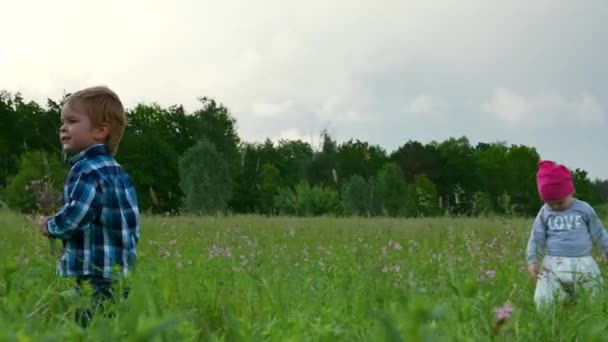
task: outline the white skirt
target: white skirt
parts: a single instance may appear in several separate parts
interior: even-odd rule
[[[553,303],[555,299],[562,300],[566,298],[571,298],[576,294],[583,292],[587,292],[590,296],[594,296],[601,290],[602,284],[601,274],[597,264],[592,256],[575,257],[545,256],[544,260],[540,271],[537,280],[534,298],[537,308]]]

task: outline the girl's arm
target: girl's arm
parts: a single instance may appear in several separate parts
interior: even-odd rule
[[[542,208],[536,218],[533,224],[533,228],[529,239],[526,251],[526,259],[528,264],[537,264],[539,260],[540,255],[543,253],[546,246],[546,235],[547,229],[546,225],[542,219]]]
[[[608,233],[605,229],[602,223],[594,209],[589,205],[588,222],[587,222],[589,229],[590,235],[593,241],[597,243],[605,254],[608,254]]]

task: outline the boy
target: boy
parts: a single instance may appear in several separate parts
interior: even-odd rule
[[[136,194],[130,178],[113,157],[116,152],[123,133],[126,119],[123,106],[118,96],[110,88],[100,86],[83,89],[69,96],[63,106],[61,118],[60,138],[64,151],[75,153],[70,162],[71,167],[65,185],[63,199],[63,207],[53,216],[40,218],[40,230],[42,235],[61,240],[65,248],[56,269],[59,276],[76,278],[78,291],[83,283],[88,283],[93,288],[92,303],[98,310],[103,301],[112,297],[112,283],[117,269],[126,274],[132,270],[136,261],[136,248],[140,234],[139,224],[140,218]],[[77,321],[84,327],[88,326],[92,315],[91,309],[77,312]]]

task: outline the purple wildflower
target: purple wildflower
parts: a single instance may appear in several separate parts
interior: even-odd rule
[[[498,322],[503,322],[510,318],[511,315],[513,311],[513,307],[512,306],[508,304],[504,304],[502,307],[498,307],[494,308],[494,313],[496,318]]]

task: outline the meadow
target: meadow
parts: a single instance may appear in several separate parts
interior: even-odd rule
[[[142,235],[138,248],[139,262],[137,271],[118,286],[130,286],[130,295],[112,307],[113,317],[97,316],[87,330],[73,323],[74,311],[84,301],[72,295],[73,280],[58,278],[55,274],[56,259],[50,255],[48,240],[38,235],[35,225],[19,214],[2,210],[0,219],[0,340],[7,341],[333,341],[593,341],[608,340],[605,334],[608,326],[608,295],[561,304],[537,314],[533,301],[534,284],[525,271],[524,252],[533,219],[492,217],[483,218],[392,219],[388,218],[305,218],[248,216],[204,217],[177,217],[143,216]],[[605,278],[608,272],[605,261],[599,265]],[[504,308],[497,318],[496,308]]]

